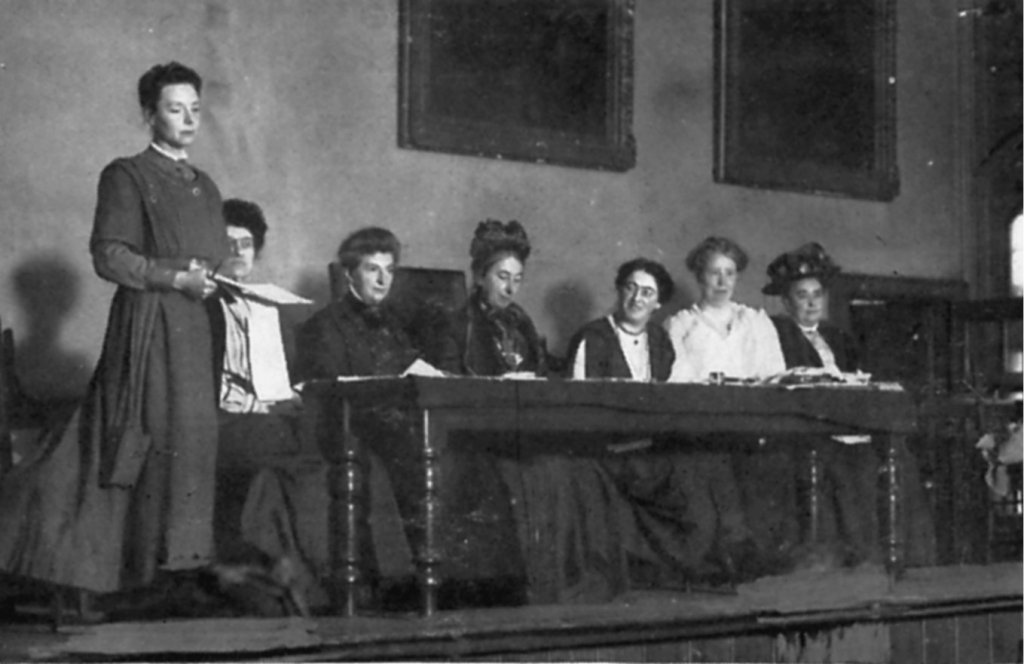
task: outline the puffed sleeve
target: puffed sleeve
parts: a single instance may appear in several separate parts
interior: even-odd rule
[[[784,372],[786,368],[785,360],[775,325],[765,311],[757,308],[754,318],[754,331],[757,347],[757,364],[754,376],[763,378]]]
[[[158,288],[171,289],[177,269],[144,255],[145,236],[143,200],[134,180],[120,163],[114,162],[106,167],[101,175],[98,190],[97,204],[90,246],[95,271],[103,279],[134,289]]]
[[[696,382],[700,379],[697,369],[691,361],[684,343],[684,339],[692,326],[686,311],[679,312],[665,320],[663,325],[670,339],[675,356],[670,374],[667,382],[685,383],[690,382]]]

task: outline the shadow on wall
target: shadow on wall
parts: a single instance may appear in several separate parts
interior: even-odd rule
[[[82,397],[91,376],[92,364],[84,354],[70,352],[61,346],[62,331],[77,302],[80,288],[80,277],[69,261],[60,255],[50,254],[32,257],[20,264],[13,273],[14,290],[25,324],[25,331],[15,339],[15,364],[18,377],[26,392],[32,397],[47,401],[65,401]]]
[[[318,310],[330,303],[332,299],[330,283],[329,267],[326,263],[319,267],[305,268],[295,282],[295,292],[299,295],[314,301],[313,309]]]

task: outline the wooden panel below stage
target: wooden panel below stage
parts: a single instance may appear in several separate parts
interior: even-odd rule
[[[674,593],[634,593],[601,605],[545,606],[442,612],[428,619],[413,615],[304,619],[220,619],[108,624],[64,628],[58,635],[25,626],[0,625],[0,661],[35,659],[253,660],[298,661],[467,659],[477,661],[799,662],[846,661],[911,664],[988,664],[1019,661],[1021,637],[1022,569],[1020,562],[996,565],[915,569],[893,587],[847,571],[777,578],[740,588],[736,595],[705,595]]]
[[[890,623],[855,623],[829,629],[742,635],[719,638],[636,644],[618,647],[584,648],[488,656],[479,660],[491,662],[677,662],[681,663],[722,662],[744,663],[837,662],[920,664],[1001,664],[1021,661],[1022,613],[1018,610],[930,619],[907,620]]]

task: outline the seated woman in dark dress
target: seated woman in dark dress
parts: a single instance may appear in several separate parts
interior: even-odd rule
[[[523,527],[524,519],[513,517],[512,504],[522,506],[522,467],[517,461],[519,447],[514,437],[500,434],[456,434],[451,439],[441,498],[445,513],[445,555],[454,572],[466,581],[456,586],[460,602],[482,605],[520,603],[525,600],[525,571],[515,526]],[[465,306],[427,335],[424,351],[429,362],[452,374],[475,376],[499,376],[542,377],[548,372],[545,348],[529,315],[516,302],[531,247],[527,234],[520,222],[488,220],[479,223],[470,246],[473,289]]]
[[[418,355],[387,304],[401,248],[393,232],[372,226],[355,231],[342,242],[337,255],[348,279],[348,292],[313,316],[301,327],[298,337],[297,379],[332,379],[342,376],[399,375]],[[260,471],[250,489],[242,523],[246,540],[274,559],[286,558],[295,561],[302,571],[313,608],[325,600],[326,582],[332,576],[332,539],[345,536],[331,525],[330,487],[343,479],[321,458],[308,458],[289,467],[282,465]],[[352,428],[363,443],[360,448],[366,476],[364,504],[372,504],[373,532],[360,533],[363,561],[374,561],[367,573],[372,586],[384,576],[412,574],[409,549],[399,517],[412,524],[418,513],[413,488],[420,485],[419,459],[409,453],[412,432],[409,420],[400,409],[382,407],[354,412]],[[336,460],[341,444],[340,409],[322,409],[310,402],[310,417],[314,420],[323,457]],[[408,489],[391,494],[391,486]]]
[[[498,376],[511,373],[531,373],[542,377],[547,371],[546,356],[543,344],[529,315],[515,301],[523,278],[526,261],[532,249],[525,228],[516,220],[505,223],[488,219],[477,226],[470,248],[473,289],[468,302],[427,345],[428,359],[438,367],[453,374],[487,376]]]
[[[824,319],[829,282],[840,270],[819,243],[808,243],[773,260],[767,271],[770,282],[761,290],[765,295],[780,295],[786,314],[771,317],[777,331],[787,368],[808,367],[834,372],[850,373],[861,369],[856,341],[845,331]],[[819,542],[805,542],[808,553],[804,562],[853,565],[865,561],[879,561],[878,521],[876,511],[878,458],[870,442],[862,437],[839,437],[817,446],[823,472]],[[903,450],[908,501],[919,508],[908,522],[910,557],[920,565],[934,562],[929,543],[933,537],[930,514],[922,494],[916,464],[906,451]],[[795,482],[795,474],[779,470],[762,487],[765,491]],[[800,467],[791,448],[782,448],[773,455],[791,468]]]
[[[608,440],[607,454],[590,459],[569,460],[564,474],[573,476],[572,488],[560,503],[580,506],[556,527],[559,542],[586,542],[590,551],[552,549],[559,558],[552,566],[564,568],[567,582],[574,568],[581,571],[578,594],[589,592],[596,601],[602,591],[613,594],[635,586],[669,587],[681,585],[686,577],[695,576],[701,561],[688,547],[690,524],[687,520],[688,502],[682,490],[686,483],[679,477],[688,471],[686,464],[650,439],[634,440]],[[651,324],[652,315],[673,297],[674,283],[661,263],[638,257],[619,266],[615,281],[617,300],[614,312],[587,324],[575,334],[568,347],[572,379],[618,378],[643,382],[664,382],[669,378],[676,356],[667,332],[660,326]],[[596,576],[604,575],[603,585]]]

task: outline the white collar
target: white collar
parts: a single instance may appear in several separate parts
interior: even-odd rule
[[[819,327],[819,323],[809,327],[801,325],[802,324],[796,323],[802,332],[806,334],[816,332]]]
[[[181,152],[182,156],[180,157],[171,153],[154,142],[151,142],[150,147],[165,156],[171,159],[176,162],[181,161],[187,160],[187,154],[183,151]]]

